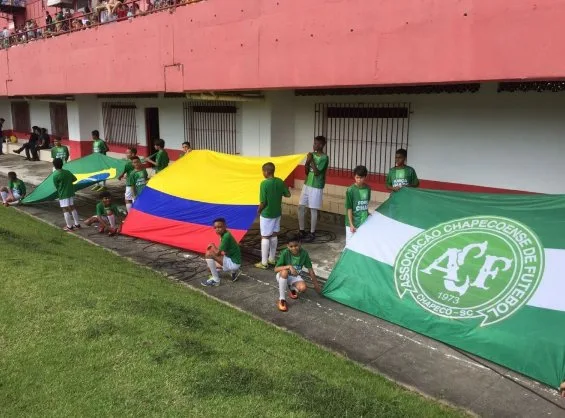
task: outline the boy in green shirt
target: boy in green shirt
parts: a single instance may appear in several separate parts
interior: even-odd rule
[[[397,149],[395,156],[395,167],[390,169],[386,179],[386,187],[393,192],[400,190],[403,187],[419,187],[419,181],[415,171],[412,167],[406,165],[407,151],[404,149]]]
[[[159,139],[154,142],[154,147],[157,152],[145,160],[155,167],[155,172],[156,174],[163,170],[168,166],[169,162],[169,158],[167,153],[165,150],[165,142],[163,139]],[[151,158],[154,157],[154,160]]]
[[[260,204],[258,208],[258,213],[260,217],[261,249],[261,261],[254,266],[258,268],[267,269],[269,264],[275,265],[275,257],[278,244],[278,233],[280,230],[280,225],[282,210],[282,197],[290,197],[290,193],[287,186],[280,178],[274,177],[275,170],[275,166],[271,161],[262,166],[263,174],[265,178],[260,185]]]
[[[216,234],[220,236],[220,244],[219,248],[213,243],[209,244],[205,256],[208,267],[210,269],[211,275],[208,280],[201,282],[202,286],[213,287],[220,285],[220,278],[217,269],[221,269],[225,272],[231,272],[232,283],[236,281],[240,275],[241,257],[241,251],[239,246],[235,239],[226,227],[226,222],[224,218],[219,218],[214,220],[213,224]]]
[[[305,249],[301,248],[300,241],[298,236],[290,236],[288,242],[287,249],[282,251],[276,264],[274,271],[277,273],[276,277],[279,287],[279,298],[277,306],[280,311],[285,312],[288,310],[286,299],[286,291],[289,290],[289,296],[293,299],[297,299],[299,294],[305,292],[307,287],[300,274],[304,266],[307,268],[315,290],[320,293],[321,289],[312,266],[312,263],[308,253]]]
[[[53,163],[55,170],[53,174],[53,182],[57,192],[57,198],[59,199],[60,207],[62,208],[66,224],[65,231],[70,232],[76,229],[80,228],[79,216],[74,206],[74,198],[75,194],[74,183],[77,179],[70,171],[63,169],[63,161],[59,158],[54,158]],[[74,225],[72,222],[74,219]]]
[[[323,152],[326,142],[326,138],[322,136],[318,136],[314,140],[313,152],[309,152],[305,165],[306,178],[299,201],[298,214],[300,237],[311,243],[315,238],[315,233],[318,215],[318,210],[322,209],[322,204],[323,190],[325,186],[326,174],[329,164],[329,156]],[[311,223],[310,234],[306,236],[305,227],[305,207],[310,208],[311,214]]]
[[[189,142],[184,142],[181,144],[183,151],[179,156],[179,159],[185,156],[191,152],[192,150]]]
[[[368,169],[364,166],[357,166],[354,170],[354,175],[355,183],[347,189],[345,203],[346,215],[345,219],[346,233],[346,245],[348,244],[353,235],[361,225],[363,223],[368,219],[369,214],[368,207],[371,196],[371,189],[365,184],[365,180],[368,174]]]
[[[126,184],[124,197],[126,209],[127,209],[128,213],[131,209],[134,198],[131,186],[129,184],[129,176],[134,169],[132,159],[137,158],[137,149],[134,147],[129,147],[126,151],[127,162],[124,168],[124,172],[120,175],[118,179],[121,180],[125,177],[126,179]]]
[[[119,209],[112,201],[110,193],[105,191],[100,194],[100,201],[96,207],[96,214],[85,221],[85,225],[89,226],[95,223],[99,223],[98,232],[101,233],[108,231],[108,236],[113,236],[119,231],[118,223],[119,221],[117,217],[119,213]]]
[[[106,142],[99,137],[99,130],[92,130],[91,135],[93,142],[93,153],[99,153],[106,156],[108,149]],[[90,190],[97,191],[101,191],[105,189],[106,184],[106,180],[96,183]]]
[[[3,187],[0,191],[0,196],[1,196],[3,205],[7,207],[14,204],[18,204],[20,200],[24,198],[26,194],[26,187],[23,181],[17,178],[16,172],[10,171],[12,172],[8,172],[8,178],[9,182],[7,187]]]
[[[145,186],[148,180],[148,174],[146,170],[143,166],[139,157],[136,156],[132,158],[133,167],[133,171],[128,175],[127,183],[131,193],[131,202],[133,203],[137,197],[141,192]],[[131,208],[131,203],[128,210],[128,212]]]
[[[54,146],[51,150],[51,156],[53,160],[56,158],[60,158],[63,162],[64,164],[67,163],[70,156],[69,150],[67,146],[63,146],[61,143],[61,138],[57,136],[57,137],[54,138]]]

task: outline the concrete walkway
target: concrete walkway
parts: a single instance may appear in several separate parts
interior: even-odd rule
[[[289,300],[289,313],[280,313],[275,306],[278,292],[273,272],[254,269],[251,264],[257,261],[252,246],[257,247],[258,231],[252,231],[243,242],[244,256],[243,274],[238,282],[223,281],[221,287],[209,289],[200,287],[199,283],[206,275],[205,265],[199,256],[176,249],[124,236],[113,237],[97,234],[95,228],[85,228],[76,234],[156,270],[271,323],[292,331],[312,341],[353,360],[406,386],[425,394],[469,410],[481,416],[496,417],[516,417],[565,416],[565,403],[554,390],[503,368],[458,351],[410,331],[328,300],[311,291],[296,301]],[[318,259],[319,270],[328,272],[344,244],[343,228],[321,225],[320,243],[308,244],[313,259]],[[29,185],[38,184],[51,172],[49,163],[23,161],[19,156],[0,156],[0,183],[6,183],[5,173],[15,171]],[[62,227],[63,218],[56,202],[17,208],[52,224]],[[82,219],[94,214],[95,194],[85,190],[75,199]],[[113,180],[108,187],[116,197],[121,199],[123,185]],[[289,219],[284,223],[287,229],[293,229],[296,221]]]

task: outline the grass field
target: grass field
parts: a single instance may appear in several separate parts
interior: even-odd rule
[[[462,412],[454,410],[410,392],[310,343],[206,297],[79,239],[9,209],[0,208],[0,416],[133,416],[146,415],[187,416],[352,417],[371,416],[394,417],[440,417],[463,416]]]

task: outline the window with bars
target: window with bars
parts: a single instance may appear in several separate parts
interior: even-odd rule
[[[134,103],[103,103],[103,122],[105,139],[107,143],[129,146],[133,146],[137,145],[136,114],[136,107]]]
[[[68,128],[67,103],[59,103],[49,102],[50,109],[51,129],[51,134],[63,138],[69,138]]]
[[[20,102],[11,102],[12,124],[14,131],[18,132],[22,132],[29,133],[31,130],[30,114],[29,103],[22,101]]]
[[[203,102],[188,102],[184,103],[185,140],[191,143],[192,149],[206,149],[224,153],[233,154],[237,154],[236,133],[236,126],[237,108],[234,102]]]
[[[339,175],[350,175],[354,168],[359,165],[365,165],[371,174],[386,174],[394,164],[395,150],[408,147],[410,108],[410,103],[370,104],[324,104],[315,104],[315,129],[314,136],[323,135],[328,140],[326,149],[330,159],[330,167]]]

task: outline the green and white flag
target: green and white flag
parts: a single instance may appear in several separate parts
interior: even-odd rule
[[[326,297],[415,331],[500,364],[555,387],[565,380],[565,196],[484,194],[402,189],[381,206],[357,232],[342,254],[323,291]]]

